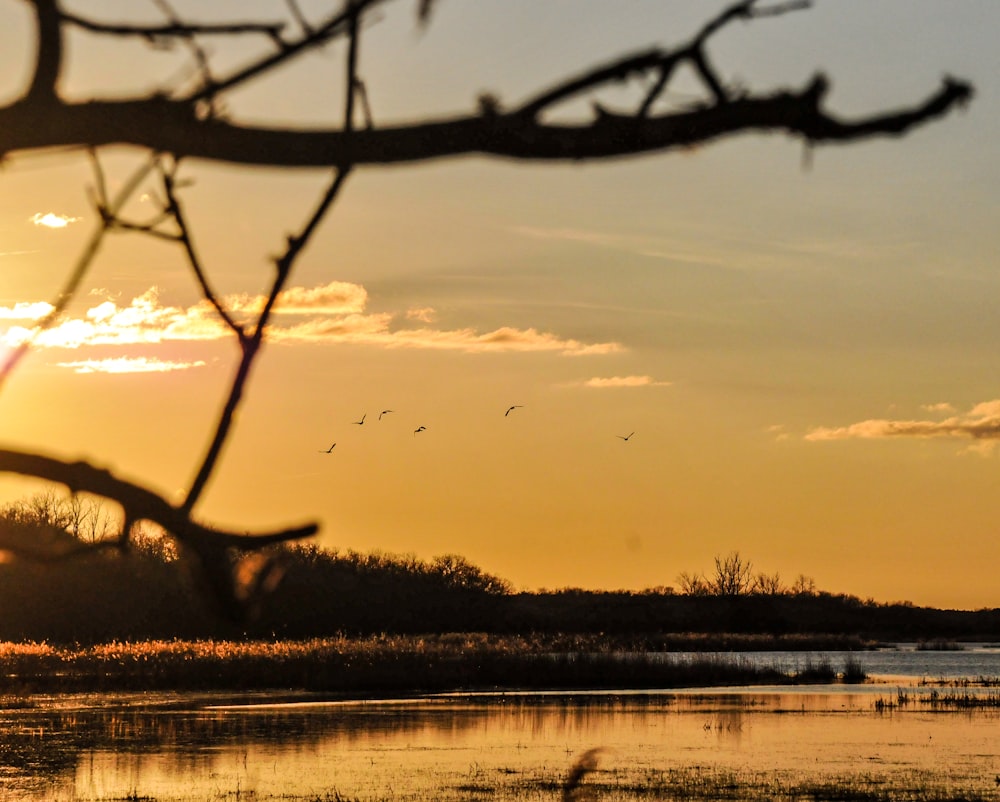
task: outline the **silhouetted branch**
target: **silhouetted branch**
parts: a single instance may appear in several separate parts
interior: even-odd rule
[[[198,256],[184,211],[177,195],[177,184],[174,172],[164,170],[161,174],[166,200],[166,210],[176,222],[179,232],[177,239],[184,248],[187,259],[204,298],[213,306],[224,322],[234,333],[241,343],[248,338],[244,328],[232,317],[210,285],[207,275]]]
[[[214,528],[197,523],[180,507],[174,506],[154,492],[129,481],[115,477],[112,473],[82,461],[68,462],[38,454],[0,448],[0,472],[14,473],[46,480],[63,485],[73,492],[85,492],[113,500],[122,505],[127,519],[131,523],[146,520],[156,523],[180,541],[193,547],[204,546],[219,548],[258,549],[268,545],[309,537],[318,531],[317,524],[309,524],[277,531],[258,534],[242,534]]]
[[[181,509],[190,512],[204,490],[221,453],[231,428],[256,356],[263,342],[265,329],[278,296],[286,284],[294,263],[336,198],[349,173],[349,169],[339,169],[312,215],[298,236],[289,237],[286,252],[275,261],[276,276],[267,299],[250,336],[241,335],[239,339],[242,357],[221,414],[211,443]]]
[[[353,128],[354,107],[357,91],[357,68],[360,30],[359,23],[360,11],[356,9],[355,0],[348,0],[348,13],[350,14],[347,25],[348,47],[346,70],[345,107],[343,128],[345,132],[350,132]]]
[[[812,143],[857,141],[878,136],[898,135],[944,114],[973,97],[969,84],[951,79],[922,104],[890,114],[881,114],[853,121],[842,121],[824,112],[819,104],[829,85],[821,75],[799,91],[786,91],[763,97],[746,97],[720,104],[652,117],[606,114],[585,125],[544,125],[518,113],[482,115],[398,127],[356,131],[272,129],[238,126],[218,119],[200,121],[186,105],[164,100],[95,103],[57,107],[45,127],[27,130],[16,106],[0,110],[0,152],[86,142],[95,145],[128,144],[160,152],[237,164],[294,167],[389,165],[473,154],[491,155],[529,161],[582,161],[658,152],[709,142],[721,137],[750,132],[782,132],[804,138]]]
[[[313,30],[312,26],[308,21],[295,0],[286,0],[286,4],[292,17],[299,26],[302,32],[307,35],[311,34]]]
[[[154,25],[120,24],[96,21],[72,13],[62,12],[60,16],[65,22],[88,32],[116,36],[135,36],[150,40],[175,38],[184,39],[206,35],[232,35],[255,34],[265,35],[276,41],[281,41],[281,34],[285,27],[284,22],[264,23],[204,23],[190,24],[174,20],[164,24]]]
[[[62,289],[53,302],[51,310],[36,326],[31,337],[9,351],[7,357],[0,366],[0,389],[20,361],[30,348],[34,340],[39,334],[52,326],[62,314],[75,295],[83,279],[96,256],[106,234],[109,230],[109,225],[102,212],[102,224],[91,236],[85,245],[75,265]],[[107,213],[113,217],[118,211],[131,197],[155,165],[155,159],[151,158],[135,170],[115,197],[107,205]]]
[[[583,92],[591,91],[602,86],[626,80],[635,74],[643,75],[656,70],[660,75],[653,91],[647,96],[639,110],[639,116],[645,116],[649,107],[662,91],[677,65],[688,60],[705,81],[717,101],[723,102],[727,95],[708,64],[703,48],[710,37],[734,20],[778,15],[809,7],[809,1],[793,2],[764,9],[756,9],[758,0],[745,0],[726,9],[710,21],[685,45],[668,51],[656,49],[622,58],[563,82],[522,105],[516,113],[535,118],[546,109]]]
[[[62,26],[56,0],[31,0],[35,15],[38,47],[33,77],[25,98],[34,104],[48,104],[56,101],[59,80],[63,59]]]
[[[326,20],[317,26],[306,28],[301,39],[294,42],[284,42],[280,52],[256,60],[214,83],[184,98],[188,102],[208,99],[222,92],[243,84],[262,74],[266,73],[298,56],[339,36],[349,33],[349,28],[352,19],[357,20],[368,9],[389,0],[353,0],[345,11],[335,13]]]

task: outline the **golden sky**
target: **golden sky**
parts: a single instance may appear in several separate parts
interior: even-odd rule
[[[998,606],[1000,385],[998,100],[1000,4],[960,0],[884,0],[878,4],[819,1],[812,10],[730,27],[711,46],[714,62],[730,81],[760,90],[803,85],[818,68],[831,76],[830,109],[847,117],[923,101],[946,73],[972,81],[978,93],[968,109],[899,139],[805,150],[801,143],[776,136],[744,136],[695,150],[580,166],[544,166],[475,158],[357,171],[292,276],[218,474],[195,512],[208,522],[253,531],[317,518],[323,546],[432,555],[455,552],[522,588],[640,588],[675,584],[679,572],[708,570],[715,555],[735,550],[790,583],[802,572],[824,589],[874,598],[967,608]],[[75,305],[37,343],[0,395],[0,443],[108,466],[179,501],[195,474],[236,364],[237,346],[197,289],[179,247],[121,233],[106,243]],[[361,68],[377,124],[468,111],[485,90],[512,104],[593,62],[644,47],[682,42],[722,3],[600,0],[581,3],[441,0],[426,31],[416,26],[413,3],[389,5],[363,41]],[[16,154],[0,174],[0,331],[4,348],[17,343],[45,313],[97,221],[87,197],[93,178],[83,153]],[[224,168],[191,161],[181,172],[194,183],[182,192],[206,268],[233,313],[250,316],[266,290],[286,235],[298,228],[328,179],[319,172]],[[74,37],[64,87],[75,98],[157,87],[184,75],[189,55]],[[343,54],[335,47],[230,100],[233,116],[257,121],[323,123],[340,111],[333,85]],[[30,55],[26,6],[0,4],[1,99],[9,102],[23,87]],[[104,156],[110,182],[121,182],[142,158],[122,148]],[[142,8],[155,20],[155,4],[101,3],[106,20]],[[280,17],[283,2],[242,4],[263,18]],[[153,184],[129,210],[140,217],[154,209]],[[25,486],[8,479],[0,496],[17,499]],[[216,57],[239,61],[220,40]]]

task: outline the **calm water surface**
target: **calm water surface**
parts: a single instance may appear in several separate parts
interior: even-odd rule
[[[932,785],[1000,798],[1000,715],[995,708],[970,712],[943,711],[922,701],[935,689],[917,684],[919,678],[1000,677],[1000,649],[979,648],[962,652],[917,652],[911,649],[859,655],[868,671],[893,677],[878,684],[787,689],[739,688],[697,692],[447,695],[405,700],[332,701],[313,698],[245,697],[235,700],[213,695],[66,696],[21,700],[31,705],[0,710],[0,798],[5,800],[216,799],[316,799],[327,795],[359,800],[466,799],[510,791],[510,798],[559,800],[558,785],[577,756],[600,746],[599,770],[587,781],[640,782],[662,773],[781,782],[862,782],[896,789]],[[764,655],[752,660],[829,660],[837,668],[848,655]],[[911,703],[879,713],[875,700],[895,701],[903,685]]]

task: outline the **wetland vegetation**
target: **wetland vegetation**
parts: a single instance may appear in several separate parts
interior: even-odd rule
[[[759,659],[744,659],[716,652],[678,655],[660,651],[637,650],[633,644],[594,636],[531,637],[454,634],[437,636],[381,636],[362,638],[337,637],[297,641],[119,641],[87,646],[56,646],[45,643],[0,643],[0,692],[11,694],[96,691],[209,690],[239,691],[288,689],[349,695],[380,693],[405,694],[461,690],[622,689],[709,687],[728,685],[783,685],[865,681],[863,662],[850,658],[835,666],[828,660],[805,659],[793,671]]]
[[[865,682],[871,659],[885,666],[887,641],[909,640],[922,659],[975,657],[967,641],[1000,641],[999,611],[943,611],[825,592],[803,577],[786,587],[774,573],[755,580],[738,554],[718,560],[715,575],[684,574],[680,586],[606,593],[576,589],[521,591],[454,554],[425,561],[406,555],[364,554],[285,544],[269,551],[255,566],[280,580],[246,607],[253,614],[237,619],[207,607],[196,564],[160,537],[136,537],[130,552],[88,549],[83,556],[45,561],[16,560],[0,563],[0,741],[0,791],[24,800],[199,799],[377,801],[391,788],[395,800],[609,800],[815,800],[835,802],[983,802],[994,799],[993,775],[960,778],[928,768],[918,771],[858,770],[855,750],[830,763],[835,731],[850,745],[856,720],[841,720],[843,701],[860,690],[850,714],[880,728],[871,752],[898,741],[898,726],[929,710],[936,715],[936,737],[946,742],[967,717],[989,718],[1000,705],[986,676],[886,695]],[[70,551],[89,534],[9,512],[0,518],[8,540],[48,537]],[[774,749],[757,735],[792,720],[796,733]],[[750,698],[750,687],[789,690],[793,701],[777,710],[767,696]],[[821,754],[825,774],[790,769]],[[573,765],[600,746],[600,761]],[[665,736],[675,751],[655,752]],[[487,703],[460,699],[487,694]]]

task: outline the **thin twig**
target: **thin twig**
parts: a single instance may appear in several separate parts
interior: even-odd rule
[[[255,34],[265,35],[273,39],[280,36],[285,27],[284,22],[266,23],[184,23],[172,17],[170,23],[155,25],[123,24],[99,22],[67,12],[62,12],[61,17],[64,22],[89,32],[114,36],[135,36],[147,39],[156,39],[171,38],[188,39],[202,35],[232,35]]]
[[[289,61],[296,56],[348,32],[350,19],[363,11],[387,0],[354,0],[349,9],[335,14],[319,25],[308,30],[298,41],[285,43],[280,52],[261,58],[237,70],[228,76],[185,96],[183,100],[191,102],[211,99],[217,94],[240,85]]]
[[[187,258],[204,297],[215,309],[225,323],[237,336],[242,344],[247,336],[243,327],[232,317],[210,285],[207,276],[195,247],[184,211],[176,192],[176,184],[173,172],[164,171],[161,176],[167,200],[167,211],[173,217],[179,230],[178,239],[185,251]]]
[[[350,14],[347,25],[348,33],[348,49],[346,69],[346,89],[344,120],[343,128],[345,132],[353,131],[353,118],[357,79],[357,68],[359,44],[359,25],[360,11],[354,0],[349,0],[349,6],[348,10]]]
[[[285,0],[291,15],[298,25],[304,34],[309,35],[314,31],[312,27],[301,10],[296,0]]]
[[[197,474],[181,507],[185,513],[190,513],[202,494],[220,456],[234,421],[236,411],[241,403],[245,386],[264,338],[265,329],[276,301],[287,282],[293,265],[336,198],[350,172],[350,166],[345,166],[338,169],[327,190],[300,234],[296,237],[289,237],[285,253],[276,260],[276,276],[267,299],[250,336],[239,338],[242,356],[211,442]]]
[[[33,330],[29,338],[10,351],[0,368],[0,391],[12,372],[40,334],[51,327],[62,314],[75,296],[85,275],[93,262],[110,227],[106,220],[102,220],[100,226],[93,232],[81,252],[74,267],[60,292],[52,303],[52,308]],[[152,156],[135,170],[115,197],[108,203],[107,212],[113,218],[135,192],[156,164],[156,157]]]
[[[583,92],[626,79],[636,73],[642,74],[654,69],[659,71],[660,79],[652,95],[647,96],[640,108],[639,116],[644,117],[658,94],[665,86],[675,66],[681,61],[691,60],[706,80],[715,96],[720,100],[725,96],[717,80],[708,68],[702,49],[710,37],[734,20],[778,15],[809,7],[808,0],[787,3],[762,10],[754,9],[757,0],[744,0],[728,7],[706,23],[687,44],[668,51],[654,49],[624,57],[565,81],[527,101],[515,110],[514,114],[534,118],[546,109]]]
[[[212,79],[208,55],[197,37],[190,35],[183,37],[182,41],[186,44],[193,56],[202,77],[202,85],[210,85]],[[182,24],[179,17],[166,0],[153,0],[154,3],[168,19],[171,25],[178,26]],[[271,32],[272,39],[278,34]]]

